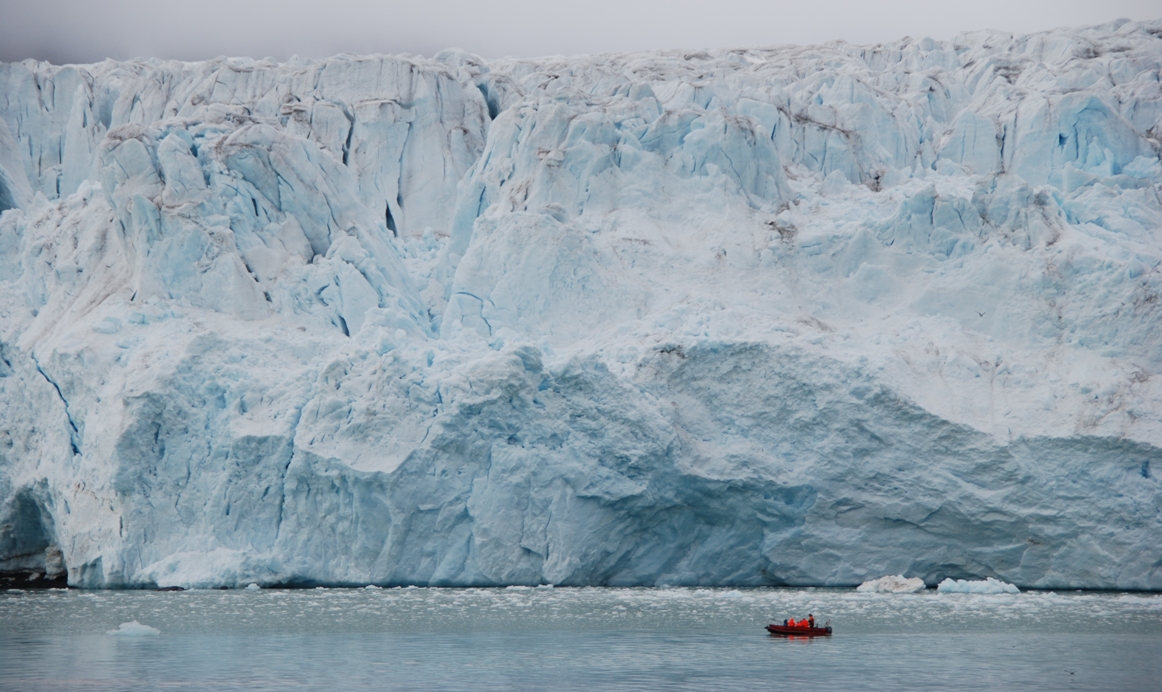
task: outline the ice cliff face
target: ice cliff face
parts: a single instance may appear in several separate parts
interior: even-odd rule
[[[0,67],[0,572],[62,572],[77,587],[297,584],[853,584],[890,573],[926,579],[995,577],[1025,587],[1162,588],[1162,23],[1121,23],[1018,37],[989,33],[868,47],[844,45],[485,62],[452,50],[432,58],[342,57],[321,61],[133,62],[61,67],[31,62]]]

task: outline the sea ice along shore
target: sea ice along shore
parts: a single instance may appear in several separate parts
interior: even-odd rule
[[[74,587],[198,587],[291,584],[853,585],[888,574],[925,580],[997,578],[1020,588],[1162,589],[1162,81],[1162,22],[1123,22],[1022,36],[982,32],[936,41],[486,61],[464,53],[188,63],[154,60],[63,66],[28,61],[0,67],[0,572],[66,577]]]

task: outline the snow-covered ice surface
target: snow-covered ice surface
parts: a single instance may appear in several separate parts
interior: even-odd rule
[[[487,62],[455,50],[428,59],[392,56],[275,61],[116,62],[64,67],[32,62],[0,65],[0,361],[0,571],[60,574],[80,587],[313,584],[856,584],[885,573],[925,579],[996,577],[1019,586],[1162,589],[1162,203],[1160,197],[1162,22],[1124,22],[1024,36],[972,32],[947,43],[925,40],[689,53],[667,52]]]

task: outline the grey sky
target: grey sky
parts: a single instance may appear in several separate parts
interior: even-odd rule
[[[0,60],[46,59],[59,63],[145,56],[194,60],[221,55],[286,58],[293,54],[322,57],[342,52],[418,53],[428,55],[451,45],[488,57],[588,53],[661,48],[745,47],[791,43],[816,43],[840,38],[857,44],[890,41],[907,35],[948,39],[960,31],[989,28],[1018,33],[1106,22],[1119,17],[1146,19],[1162,17],[1162,0],[968,0],[957,2],[910,0],[767,0],[580,0],[573,2],[522,0],[435,0],[404,2],[392,0],[123,0],[119,2],[64,0],[0,0]]]

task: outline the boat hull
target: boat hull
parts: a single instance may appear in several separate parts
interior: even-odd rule
[[[832,633],[832,627],[796,627],[771,624],[765,628],[772,634],[776,635],[816,637],[817,636],[830,636]]]

